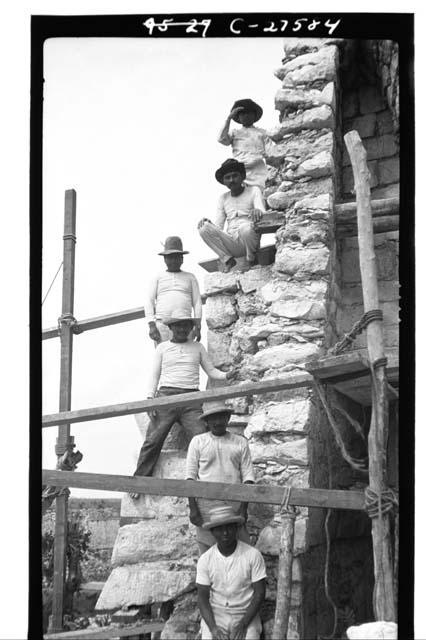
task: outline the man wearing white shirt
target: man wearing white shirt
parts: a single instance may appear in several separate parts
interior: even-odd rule
[[[200,332],[202,312],[202,302],[198,283],[194,274],[181,270],[183,262],[183,256],[189,252],[183,250],[182,240],[177,236],[169,236],[164,243],[164,250],[158,254],[163,256],[167,270],[153,278],[149,285],[144,309],[149,328],[149,336],[157,344],[171,338],[171,332],[164,322],[164,319],[169,318],[173,310],[180,309],[187,317],[195,316],[194,327],[192,334],[193,339],[200,340]]]
[[[179,310],[175,310],[166,322],[172,331],[172,339],[159,344],[155,351],[152,373],[148,388],[147,398],[158,396],[167,396],[198,391],[200,366],[211,379],[225,381],[235,377],[235,371],[223,372],[214,367],[211,360],[202,344],[188,339],[190,333],[193,327],[194,320],[183,313]],[[158,409],[149,413],[150,421],[145,440],[142,446],[134,476],[151,476],[161,451],[162,446],[171,428],[175,422],[180,423],[184,429],[189,440],[195,435],[202,433],[206,428],[200,420],[201,414],[200,406],[182,406]],[[130,493],[132,499],[137,499],[140,494]]]
[[[226,482],[232,484],[253,484],[255,479],[249,446],[246,437],[231,433],[227,428],[232,410],[222,401],[210,401],[203,404],[203,413],[201,417],[209,431],[195,436],[189,444],[186,465],[186,479],[207,482]],[[190,518],[191,523],[197,527],[196,532],[200,555],[216,543],[212,533],[201,526],[210,518],[210,512],[218,507],[219,502],[213,500],[189,498]],[[221,504],[228,504],[236,515],[242,516],[245,522],[247,515],[247,503],[221,501]],[[238,528],[237,537],[250,545],[250,537],[244,524]]]
[[[265,596],[266,567],[262,556],[258,550],[237,539],[237,526],[243,522],[242,516],[237,516],[229,506],[221,506],[211,513],[210,520],[202,526],[211,531],[217,543],[199,558],[197,565],[196,583],[198,595],[198,602],[202,619],[201,624],[201,640],[259,640],[262,628],[259,614],[259,610]]]
[[[256,253],[260,244],[260,235],[256,232],[255,224],[259,222],[265,212],[265,206],[261,190],[258,186],[248,186],[243,184],[246,173],[244,164],[234,159],[227,159],[216,172],[216,179],[228,188],[229,192],[221,195],[219,199],[216,220],[214,225],[208,218],[202,218],[198,224],[198,228],[200,235],[206,244],[216,252],[222,264],[224,273],[229,272],[236,264],[236,257],[245,257],[250,267],[256,264]],[[227,231],[222,231],[227,221]]]

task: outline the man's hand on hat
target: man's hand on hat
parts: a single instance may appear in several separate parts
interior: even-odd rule
[[[253,209],[251,216],[252,221],[255,223],[259,222],[263,216],[263,211],[262,211],[259,209]]]
[[[229,116],[230,118],[234,118],[239,113],[242,111],[244,111],[244,107],[240,106],[241,107],[237,107],[230,112]]]
[[[236,377],[238,373],[237,369],[230,369],[230,370],[226,372],[226,379],[229,380],[234,380]]]
[[[149,336],[153,341],[157,342],[161,342],[161,336],[159,331],[155,323],[156,322],[149,322]]]
[[[201,229],[204,224],[207,223],[207,222],[212,224],[211,220],[207,218],[202,218],[198,223],[197,228],[200,229]]]

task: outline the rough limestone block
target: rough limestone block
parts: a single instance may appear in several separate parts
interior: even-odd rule
[[[136,524],[131,524],[121,527],[117,536],[112,554],[111,563],[113,567],[139,563],[148,563],[171,560],[183,562],[187,565],[189,559],[197,556],[197,546],[194,534],[189,524],[187,512],[184,516],[169,519],[143,520]]]
[[[333,209],[333,199],[329,193],[325,193],[320,195],[303,197],[294,204],[293,209],[299,213],[309,214],[310,219],[315,219],[315,217],[311,214],[316,212],[321,219]]]
[[[300,89],[281,89],[276,93],[275,100],[275,109],[279,111],[283,111],[301,109],[306,109],[327,104],[334,110],[335,106],[335,98],[334,85],[331,81],[321,91],[317,89],[306,90]]]
[[[256,547],[262,554],[275,556],[279,555],[281,535],[282,529],[281,525],[277,523],[273,523],[272,525],[268,525],[260,532]],[[293,554],[296,556],[306,551],[307,547],[307,540],[306,536],[307,526],[306,518],[297,518],[295,522],[294,533],[294,543]]]
[[[291,281],[284,283],[281,281],[272,281],[263,286],[259,292],[264,301],[268,304],[281,300],[312,300],[323,301],[327,293],[329,285],[327,281],[319,279],[310,281],[296,283]]]
[[[376,236],[375,241],[376,264],[379,280],[392,280],[394,281],[398,279],[398,269],[397,250],[396,243],[390,241],[380,244],[376,244],[378,240]],[[359,253],[357,243],[354,247],[349,241],[349,237],[342,247],[341,258],[340,257],[342,280],[345,283],[359,283],[361,279],[359,264]]]
[[[331,153],[327,151],[323,151],[313,157],[306,160],[299,165],[294,174],[295,178],[299,178],[309,176],[313,178],[318,178],[330,175],[333,172],[334,168],[333,158]]]
[[[205,306],[206,308],[205,315],[208,328],[211,329],[225,328],[234,322],[237,318],[236,308],[234,303],[235,301],[235,296],[220,295],[208,298]]]
[[[327,105],[323,105],[305,111],[290,118],[285,119],[268,132],[269,137],[276,142],[281,141],[284,135],[291,133],[296,133],[302,130],[309,129],[315,130],[320,129],[334,129],[335,125],[334,115],[332,109]]]
[[[317,66],[322,64],[326,64],[330,66],[330,68],[335,68],[338,52],[337,48],[328,46],[329,47],[323,47],[317,51],[300,55],[288,61],[284,61],[283,66],[274,73],[280,80],[284,79],[289,72],[303,68],[307,66]]]
[[[398,281],[378,281],[379,293],[379,300],[381,303],[386,302],[390,302],[395,300],[399,300],[399,290],[400,286]],[[363,299],[362,294],[362,288],[359,284],[343,288],[342,291],[342,305],[357,305],[362,304]]]
[[[359,111],[359,97],[357,91],[352,91],[345,94],[345,99],[343,102],[343,118],[345,119],[354,117]]]
[[[398,148],[393,134],[386,134],[384,135],[370,138],[366,138],[362,141],[367,153],[367,157],[369,161],[392,157],[398,154]],[[351,165],[349,156],[346,148],[345,148],[342,161],[343,166],[349,166]]]
[[[300,364],[313,355],[317,354],[318,350],[318,345],[311,343],[291,343],[289,342],[284,344],[266,348],[255,354],[251,360],[250,367],[256,371],[260,372],[270,369],[276,369],[291,364]]]
[[[369,114],[367,113],[382,111],[386,106],[380,91],[376,86],[364,86],[359,90],[360,110],[361,114]]]
[[[230,273],[214,272],[206,274],[204,281],[205,295],[209,296],[213,295],[222,290],[228,287],[231,291],[237,289],[239,284],[239,273]]]
[[[303,247],[299,245],[292,246],[288,246],[279,247],[276,256],[275,265],[275,269],[280,272],[288,274],[301,279],[308,278],[310,274],[317,276],[327,274],[329,269],[330,252],[328,248],[324,246],[320,246],[313,248]]]
[[[390,640],[397,640],[398,636],[398,625],[394,622],[382,621],[378,621],[355,626],[351,626],[346,630],[346,634],[349,640],[377,640],[381,639]]]
[[[383,135],[389,133],[395,133],[394,130],[391,111],[386,110],[376,114],[377,130],[378,135]]]
[[[246,272],[240,274],[240,278],[239,278],[241,289],[245,294],[249,293],[258,289],[271,279],[271,268],[267,266],[265,267],[261,267],[253,268]]]
[[[399,182],[400,177],[399,170],[399,164],[400,166],[399,158],[390,158],[383,160],[379,160],[378,165],[378,180],[381,185],[391,184],[392,183]]]
[[[285,228],[281,229],[277,232],[277,238],[280,243],[295,242],[299,242],[304,245],[310,245],[320,243],[324,245],[328,244],[330,236],[330,226],[325,220],[311,220],[308,216],[290,214],[289,219]]]
[[[208,352],[215,367],[219,368],[225,365],[232,365],[232,357],[230,353],[231,338],[230,334],[208,331],[207,339],[208,347]]]
[[[285,168],[292,171],[298,167],[299,163],[308,159],[323,151],[327,151],[332,152],[334,137],[332,131],[319,131],[307,130],[291,135],[282,142],[278,143],[268,150],[266,157],[266,161],[270,164],[281,166],[285,162]],[[316,195],[309,192],[305,195]]]
[[[324,303],[320,302],[307,300],[293,301],[286,301],[282,300],[273,303],[271,307],[271,314],[274,316],[291,318],[292,319],[301,319],[318,320],[326,317],[326,308]]]
[[[325,60],[315,65],[308,65],[287,73],[282,83],[283,88],[288,87],[294,87],[300,85],[309,85],[314,84],[317,86],[322,83],[332,81],[336,76],[335,61],[325,61]]]
[[[238,314],[240,318],[245,320],[248,316],[256,316],[263,315],[267,313],[267,309],[265,304],[263,300],[257,295],[254,293],[249,294],[237,296],[237,300]]]
[[[284,54],[284,59],[303,55],[307,53],[315,52],[321,49],[327,45],[333,45],[340,46],[344,44],[344,39],[340,38],[308,38],[286,37],[283,44]]]
[[[312,403],[307,397],[288,402],[276,403],[269,403],[256,410],[250,417],[244,434],[248,438],[261,436],[266,433],[279,432],[297,432],[302,433],[308,428]]]
[[[194,587],[195,575],[194,570],[189,568],[178,570],[171,570],[170,564],[160,563],[151,563],[148,570],[146,564],[138,563],[114,568],[106,582],[96,605],[96,610],[110,610],[122,607],[139,606],[172,600]]]
[[[289,207],[296,201],[297,195],[293,193],[287,192],[276,191],[267,198],[267,203],[271,208],[281,210],[285,210]]]
[[[120,517],[127,517],[149,519],[157,517],[182,516],[186,516],[187,512],[187,502],[185,498],[181,498],[174,496],[155,496],[143,495],[137,500],[132,500],[126,492],[122,497]],[[158,478],[174,478],[178,479],[184,477],[186,465],[186,453],[187,445],[184,450],[176,450],[162,451],[154,470],[153,477]]]
[[[300,438],[285,443],[279,442],[271,444],[265,444],[260,441],[253,441],[249,444],[253,463],[256,464],[268,464],[272,462],[276,462],[285,465],[290,465],[307,466],[308,462],[307,438]]]

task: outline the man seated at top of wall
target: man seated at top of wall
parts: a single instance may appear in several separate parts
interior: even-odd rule
[[[186,465],[186,479],[208,482],[220,482],[253,484],[255,479],[249,446],[245,437],[226,430],[233,411],[221,401],[212,401],[204,403],[201,419],[209,430],[196,436],[189,443]],[[201,555],[215,543],[215,539],[209,530],[201,527],[209,518],[211,511],[221,505],[229,505],[234,513],[243,518],[243,524],[239,526],[237,533],[240,540],[250,544],[250,537],[244,524],[247,518],[247,503],[232,502],[202,499],[189,498],[190,520],[197,528],[197,540]]]
[[[165,239],[163,251],[157,254],[163,256],[167,269],[153,278],[149,285],[145,307],[145,314],[149,327],[149,337],[157,344],[171,338],[171,332],[163,320],[169,317],[174,309],[179,309],[189,317],[193,313],[195,317],[194,326],[191,337],[200,340],[200,332],[202,312],[202,302],[198,283],[196,278],[192,273],[181,270],[183,262],[183,256],[189,252],[184,251],[181,238],[177,236],[171,236]]]
[[[164,321],[172,331],[172,339],[161,343],[156,347],[151,377],[148,389],[147,398],[170,396],[199,390],[199,381],[200,365],[210,378],[223,381],[233,379],[237,373],[233,370],[223,372],[213,366],[212,362],[203,345],[188,338],[194,326],[194,319],[177,308],[172,313],[170,318]],[[200,421],[201,413],[201,408],[200,405],[166,407],[149,412],[150,420],[145,440],[141,448],[134,476],[151,476],[168,433],[175,422],[179,423],[184,429],[189,441],[193,436],[204,432],[207,427]],[[134,500],[140,496],[137,492],[129,494]]]
[[[264,559],[258,550],[237,539],[237,528],[244,520],[227,505],[218,507],[203,526],[213,534],[216,543],[200,557],[197,564],[196,583],[198,595],[198,602],[201,615],[201,640],[259,640],[262,628],[259,611],[265,596],[265,585],[266,571]]]
[[[248,186],[244,184],[246,173],[244,164],[234,159],[227,159],[215,173],[216,179],[230,191],[221,195],[218,202],[216,222],[214,225],[208,218],[202,218],[198,224],[199,233],[206,244],[218,255],[223,267],[223,272],[229,272],[236,264],[235,258],[245,256],[250,268],[256,264],[256,253],[260,244],[260,237],[255,228],[255,224],[259,222],[265,212],[265,206],[261,190],[258,186]],[[227,221],[227,232],[222,231]]]

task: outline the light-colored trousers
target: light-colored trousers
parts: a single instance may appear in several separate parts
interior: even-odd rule
[[[216,625],[226,633],[228,638],[230,638],[231,634],[243,615],[229,612],[214,608],[213,611]],[[259,615],[256,615],[247,628],[245,640],[259,640],[262,628],[261,621]],[[212,640],[213,637],[207,625],[203,619],[201,619],[201,636],[202,640]]]
[[[254,229],[253,223],[249,222],[242,223],[236,231],[231,234],[225,232],[212,223],[206,222],[199,230],[200,236],[209,247],[218,255],[220,260],[225,263],[232,257],[236,258],[245,256],[248,261],[253,261],[260,244],[260,236]]]

